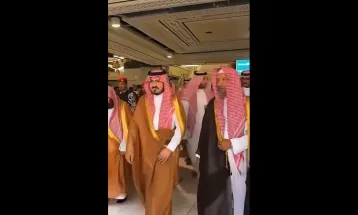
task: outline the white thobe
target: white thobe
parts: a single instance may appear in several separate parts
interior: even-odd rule
[[[120,151],[125,152],[126,150],[126,144],[124,139],[122,137],[122,140],[120,144],[119,149]],[[113,107],[112,109],[108,109],[108,125],[109,127],[110,118],[112,114],[113,110]],[[123,194],[121,195],[120,195],[116,197],[115,198],[115,199],[120,200],[125,199],[127,196],[127,194]]]
[[[188,154],[192,164],[196,169],[197,167],[197,163],[196,152],[198,148],[198,146],[200,135],[202,125],[202,121],[205,113],[205,106],[206,106],[208,102],[206,94],[204,90],[200,88],[197,92],[197,112],[195,118],[195,123],[193,131],[192,135],[188,129],[186,134],[187,138],[188,143],[187,146]],[[189,102],[185,100],[182,100],[182,102],[185,112],[187,118],[188,120],[189,108]]]
[[[179,124],[174,110],[172,117],[172,129],[176,128],[175,129],[174,134],[169,143],[167,146],[167,148],[173,152],[177,147],[180,143],[181,139],[181,132]],[[163,94],[159,94],[161,95],[154,95],[154,100],[155,112],[153,118],[153,125],[155,130],[158,130],[159,126],[159,120],[161,105],[163,97]]]
[[[232,144],[232,148],[228,150],[228,158],[232,175],[231,176],[231,186],[233,194],[233,199],[234,215],[244,215],[244,207],[246,192],[246,186],[247,164],[247,156],[248,140],[248,136],[244,135],[243,137],[239,138],[234,138],[230,139]],[[227,114],[227,102],[225,98],[224,103],[224,115],[225,121],[224,134],[223,139],[229,139],[228,131]],[[240,153],[245,151],[244,160],[240,162],[240,167],[241,175],[236,166],[234,158],[234,154]],[[247,133],[245,130],[245,134]],[[245,128],[246,130],[246,125]]]
[[[245,134],[243,137],[230,139],[232,146],[232,148],[228,150],[228,158],[232,175],[231,176],[231,186],[233,194],[233,199],[234,215],[243,215],[244,211],[244,207],[246,191],[246,186],[247,164],[247,156],[248,142],[247,129],[245,125]],[[224,134],[223,139],[229,139],[228,131],[227,112],[227,101],[228,100],[224,99],[224,117],[225,121],[224,130]],[[234,154],[240,153],[241,152],[245,153],[243,162],[242,160],[239,168],[242,174],[240,174],[236,166],[234,158]],[[197,154],[196,156],[200,158]]]

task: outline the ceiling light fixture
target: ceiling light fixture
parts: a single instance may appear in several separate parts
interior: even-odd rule
[[[182,65],[179,67],[184,67],[182,68],[187,67],[196,67],[200,65]]]
[[[120,18],[118,17],[111,17],[110,19],[112,27],[117,28],[119,28],[121,26],[120,23]]]
[[[173,57],[172,53],[168,53],[167,56],[167,58],[171,58],[170,59]]]
[[[113,58],[117,58],[123,60],[124,58],[124,57],[116,55],[114,55]]]

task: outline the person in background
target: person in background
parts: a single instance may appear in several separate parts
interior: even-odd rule
[[[108,199],[112,198],[117,199],[117,203],[123,203],[127,198],[126,188],[125,173],[125,160],[124,155],[126,148],[126,144],[128,132],[129,123],[132,117],[132,113],[130,109],[128,104],[120,100],[117,96],[113,88],[108,85]]]
[[[120,94],[119,87],[117,86],[115,86],[114,89],[118,97]]]
[[[144,90],[142,85],[138,85],[137,88],[137,94],[139,98],[143,95],[144,95]]]
[[[185,135],[183,139],[181,142],[182,150],[180,156],[181,158],[182,156],[185,160],[186,165],[192,165],[191,160],[190,160],[187,148],[187,138]],[[183,81],[183,85],[179,87],[178,92],[177,90],[176,95],[180,100],[182,95],[184,91],[184,90],[189,82],[190,80],[191,79],[186,79]]]
[[[180,101],[171,93],[171,89],[166,71],[159,69],[149,71],[144,87],[146,94],[140,98],[129,129],[128,142],[126,154],[127,161],[132,164],[132,168],[134,184],[145,207],[145,215],[172,215],[172,206],[171,199],[178,176],[178,169],[179,153],[177,149],[180,142],[185,132],[186,119],[184,110]]]
[[[218,70],[213,72],[212,81],[214,92],[214,98],[208,104],[204,115],[197,154],[199,161],[199,168],[200,174],[198,188],[197,199],[198,215],[226,214],[231,215],[234,207],[234,215],[243,215],[246,190],[247,157],[248,141],[248,135],[245,105],[245,99],[243,91],[241,87],[240,78],[237,72],[233,68],[227,67],[223,67]]]
[[[201,71],[195,71],[194,76],[187,85],[182,94],[181,99],[186,115],[187,119],[187,131],[185,137],[187,140],[187,148],[189,157],[192,165],[197,171],[197,163],[196,152],[198,148],[198,144],[202,125],[202,120],[205,112],[205,108],[208,103],[213,97],[213,92],[211,87],[211,83],[208,83],[208,79],[207,72]],[[196,177],[196,171],[193,172],[193,177]]]
[[[247,153],[248,161],[248,168],[246,182],[246,194],[245,198],[244,215],[250,215],[250,70],[246,70],[241,73],[241,84],[242,84],[245,97],[246,117],[247,121],[248,139],[248,149]]]
[[[127,78],[123,76],[120,76],[118,79],[118,85],[119,95],[118,95],[122,101],[124,101],[128,103],[132,111],[134,111],[136,104],[138,100],[138,96],[132,91],[130,89],[129,91],[127,86],[128,82]]]

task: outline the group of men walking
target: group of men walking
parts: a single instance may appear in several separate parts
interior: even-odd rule
[[[249,167],[249,78],[249,71],[242,72],[240,77],[234,68],[222,67],[212,72],[211,83],[208,79],[208,73],[199,71],[194,73],[194,77],[189,81],[181,92],[175,94],[168,78],[167,71],[160,69],[151,70],[143,85],[145,93],[136,104],[133,114],[129,104],[117,97],[112,87],[108,86],[108,198],[115,198],[120,204],[127,199],[126,187],[125,168],[130,168],[135,187],[145,208],[145,215],[172,215],[172,205],[171,201],[174,188],[178,180],[179,152],[179,145],[183,139],[187,139],[187,149],[191,164],[199,171],[199,178],[197,198],[198,215],[238,215],[249,214],[248,199],[246,194],[249,190],[246,184]]]

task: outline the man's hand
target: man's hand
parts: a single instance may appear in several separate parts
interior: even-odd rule
[[[172,151],[167,148],[163,148],[165,149],[162,149],[158,156],[158,159],[160,163],[164,163],[169,157],[171,155]]]
[[[126,151],[125,153],[125,157],[128,163],[132,164],[133,162],[134,153],[132,152]]]
[[[231,149],[232,145],[230,140],[228,139],[224,139],[223,141],[219,142],[218,146],[219,148],[220,149],[224,151],[226,151],[230,149]]]

